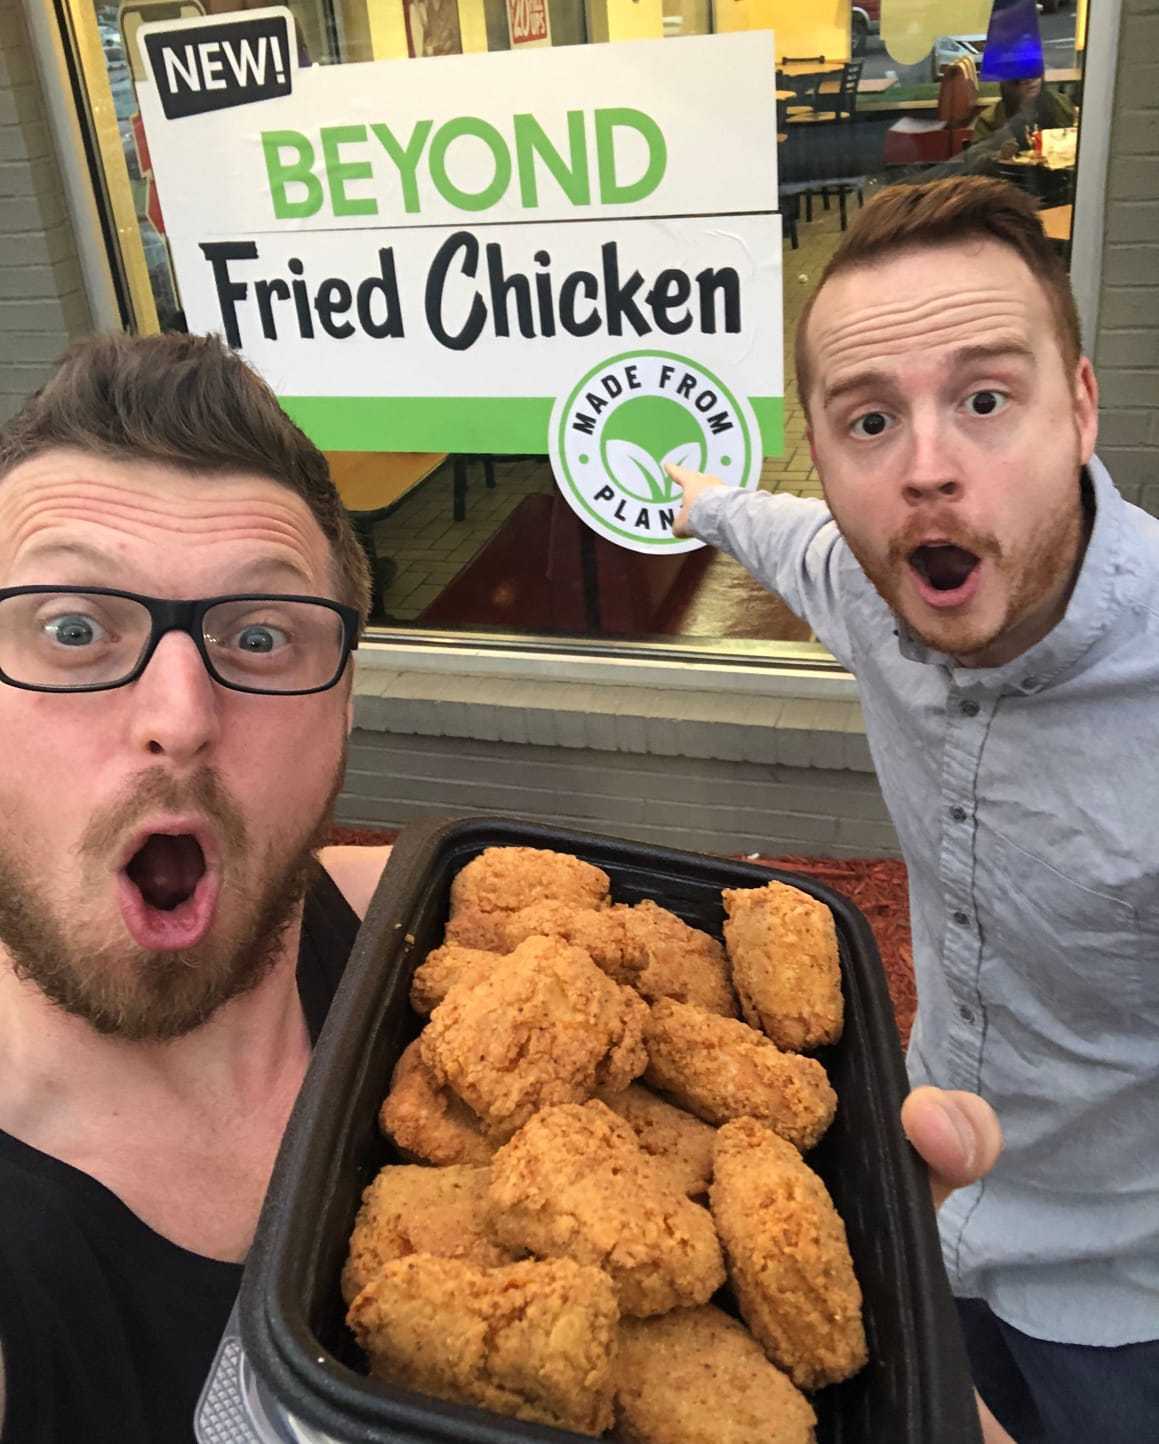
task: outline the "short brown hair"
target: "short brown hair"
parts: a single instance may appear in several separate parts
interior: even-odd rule
[[[806,412],[812,379],[807,340],[807,324],[818,295],[831,277],[860,266],[871,266],[908,247],[947,244],[969,239],[990,238],[1009,246],[1019,254],[1045,290],[1054,318],[1059,341],[1068,372],[1077,366],[1081,353],[1079,320],[1066,268],[1047,237],[1032,199],[1008,182],[981,176],[963,176],[916,184],[898,184],[882,190],[860,211],[827,264],[798,321],[795,339],[795,362],[798,393]]]
[[[0,432],[0,480],[19,464],[49,450],[67,448],[117,460],[154,462],[192,473],[249,472],[282,484],[302,498],[329,542],[339,599],[357,608],[365,621],[370,605],[370,568],[332,481],[326,459],[282,410],[269,386],[217,337],[168,333],[142,338],[109,333],[79,341],[64,354],[50,379]]]

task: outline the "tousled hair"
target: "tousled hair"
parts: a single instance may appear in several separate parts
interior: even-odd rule
[[[808,342],[808,322],[818,296],[829,279],[859,267],[871,267],[909,248],[950,244],[971,239],[993,239],[1013,249],[1024,261],[1048,297],[1066,370],[1072,374],[1081,356],[1081,341],[1078,315],[1066,267],[1046,235],[1032,199],[1008,182],[981,176],[964,176],[915,184],[898,184],[879,191],[859,212],[824,269],[816,287],[800,314],[795,337],[795,363],[798,393],[807,415],[813,378]]]
[[[171,333],[138,338],[114,333],[80,340],[63,355],[49,380],[0,431],[0,482],[14,467],[47,451],[65,448],[116,460],[162,464],[188,473],[192,483],[197,473],[249,472],[275,481],[301,497],[329,542],[338,598],[357,609],[365,622],[370,602],[370,567],[333,483],[325,457],[282,410],[269,386],[217,337]]]

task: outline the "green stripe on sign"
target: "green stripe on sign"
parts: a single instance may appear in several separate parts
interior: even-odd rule
[[[335,397],[282,396],[278,399],[286,412],[323,451],[413,451],[418,452],[546,454],[548,426],[554,398],[547,397]],[[783,399],[778,397],[753,397],[749,399],[761,429],[764,455],[780,455],[783,450]]]

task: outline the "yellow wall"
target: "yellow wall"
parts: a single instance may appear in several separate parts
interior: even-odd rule
[[[841,60],[850,58],[850,0],[714,0],[715,29],[718,33],[755,29],[773,29],[775,50],[778,59],[824,55],[826,59]]]
[[[881,15],[881,34],[889,57],[902,64],[916,64],[929,54],[937,38],[946,35],[986,35],[993,0],[882,0]]]
[[[1077,51],[1082,51],[1085,47],[1087,20],[1087,0],[1077,0],[1076,11],[1076,18],[1075,41]]]
[[[601,40],[618,41],[649,38],[661,38],[663,34],[663,0],[590,0],[589,13]]]
[[[365,24],[370,51],[369,59],[406,59],[409,54],[402,0],[345,0],[344,9],[347,15],[346,24],[351,25],[350,12],[363,12],[357,18],[356,34],[361,24]]]
[[[462,48],[462,53],[474,53],[488,51],[485,8],[482,0],[457,0],[459,16]]]

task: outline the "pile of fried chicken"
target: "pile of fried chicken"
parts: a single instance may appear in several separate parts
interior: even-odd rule
[[[415,971],[410,1001],[428,1023],[399,1060],[379,1121],[407,1164],[386,1166],[364,1192],[341,1283],[349,1322],[377,1377],[409,1390],[595,1436],[609,1431],[633,1444],[813,1444],[815,1415],[806,1394],[854,1374],[867,1360],[860,1295],[842,1222],[820,1177],[802,1160],[832,1122],[837,1101],[821,1063],[806,1053],[841,1037],[843,1009],[836,931],[828,907],[784,883],[723,892],[725,946],[653,902],[613,904],[608,875],[572,855],[522,847],[494,847],[481,853],[454,877],[445,940]],[[742,1322],[709,1302],[727,1281]]]

